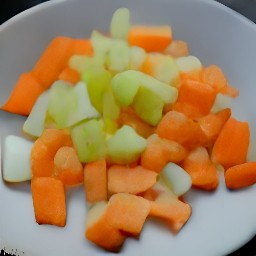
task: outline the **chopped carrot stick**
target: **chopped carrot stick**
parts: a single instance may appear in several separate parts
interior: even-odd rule
[[[76,152],[74,148],[69,146],[64,146],[59,148],[54,157],[54,175],[63,182],[64,185],[72,186],[81,184],[83,181],[83,167],[79,160]]]
[[[172,31],[170,27],[168,26],[160,26],[156,27],[152,26],[134,26],[129,29],[128,36],[128,41],[130,45],[135,45],[143,48],[148,52],[161,52],[165,50],[167,46],[171,43],[172,37]]]
[[[155,201],[149,201],[151,206],[149,216],[154,217],[156,217],[165,220],[169,225],[173,232],[177,233],[184,225],[187,221],[191,215],[192,211],[192,209],[190,205],[179,200],[175,195],[170,192],[161,192],[158,196]]]
[[[201,81],[202,69],[197,70],[199,69],[188,72],[180,72],[180,78],[182,81],[189,80]]]
[[[212,190],[216,189],[219,183],[219,179],[217,170],[213,163],[211,162],[210,157],[205,147],[198,147],[189,153],[189,155],[184,159],[182,163],[182,167],[186,170],[191,177],[192,181],[192,185],[195,187],[206,190]]]
[[[88,39],[74,39],[72,45],[72,51],[71,49],[72,55],[83,55],[92,56],[93,52],[93,48],[90,40]]]
[[[239,94],[239,90],[233,86],[232,86],[228,84],[226,84],[228,85],[221,90],[220,91],[220,92],[233,98],[236,98]]]
[[[208,114],[210,111],[214,103],[216,96],[216,91],[209,85],[208,84],[193,80],[184,80],[181,85],[179,91],[177,102],[184,103],[185,103],[192,106],[193,107],[198,110],[198,112],[202,114],[202,116]]]
[[[117,252],[120,248],[124,242],[126,238],[126,236],[116,228],[112,227],[108,222],[105,213],[107,205],[107,202],[103,201],[96,203],[92,206],[87,213],[87,220],[86,227],[85,236],[88,240],[109,251]]]
[[[132,235],[139,235],[142,229],[150,210],[150,205],[149,201],[141,197],[127,193],[119,193],[111,196],[109,200],[108,205],[106,209],[106,219],[109,224],[113,227],[131,234]]]
[[[61,181],[51,177],[37,177],[32,179],[31,183],[31,187],[35,217],[38,224],[49,224],[58,226],[63,227],[66,223],[66,211],[65,194],[64,187]]]
[[[126,125],[130,126],[135,129],[138,134],[145,138],[149,137],[149,136],[155,132],[155,127],[154,127],[150,125],[146,122],[139,118],[133,110],[129,110],[125,109],[126,110],[122,110],[117,120],[117,122],[120,127],[124,125]]]
[[[43,133],[35,142],[32,148],[31,153],[31,161],[32,175],[33,177],[50,176],[54,176],[54,157],[59,148],[63,146],[72,146],[72,141],[70,135],[67,131],[54,129],[46,129]]]
[[[207,141],[207,139],[201,128],[199,124],[191,119],[190,119],[183,114],[175,111],[167,112],[159,123],[157,129],[157,133],[159,137],[167,139],[173,141],[175,141],[180,144],[189,149],[204,145]]]
[[[34,75],[38,80],[43,88],[45,89],[49,88],[52,84],[58,77],[59,74],[67,64],[67,62],[70,57],[72,53],[71,51],[72,45],[73,40],[71,38],[59,36],[53,39],[44,51],[43,53],[34,67],[32,71]]]
[[[219,92],[224,89],[227,85],[227,81],[225,76],[222,70],[216,65],[211,65],[203,69],[202,74],[202,82],[206,83],[212,86],[212,88]]]
[[[249,146],[250,134],[248,122],[242,122],[235,119],[235,118],[230,117],[223,127],[219,135],[214,144],[212,151],[212,157],[213,161],[223,165],[224,168],[228,168],[232,166],[240,164],[245,163]]]
[[[84,170],[84,188],[87,202],[91,203],[95,203],[101,201],[107,200],[107,178],[106,161],[104,160],[100,160],[89,163],[86,164]]]
[[[189,49],[188,45],[185,41],[179,40],[172,40],[171,44],[165,49],[165,54],[169,54],[175,58],[180,57],[188,56],[189,54]]]
[[[155,172],[160,173],[165,165],[169,162],[179,162],[184,159],[187,153],[186,149],[178,143],[177,142],[161,138],[155,135],[149,137],[146,149],[144,151],[141,156],[141,164],[144,168],[155,171]]]
[[[28,116],[30,113],[34,104],[39,96],[44,90],[33,74],[29,73],[23,73],[19,78],[9,98],[5,104],[5,105],[1,107],[1,109],[12,113],[17,114]]]
[[[111,194],[123,192],[126,193],[136,194],[141,193],[145,191],[151,187],[156,183],[157,174],[154,172],[144,168],[140,166],[137,166],[134,168],[118,165],[112,165],[108,170],[108,189]]]
[[[230,189],[239,189],[252,185],[256,183],[256,162],[249,162],[242,164],[233,166],[227,169],[224,174],[225,176],[225,180],[226,186]]]
[[[68,66],[64,68],[61,72],[58,77],[59,80],[64,80],[62,81],[68,82],[75,85],[76,83],[80,81],[80,75],[76,70],[72,69]]]
[[[231,110],[228,108],[227,108],[220,111],[215,114],[210,114],[201,118],[199,121],[200,126],[207,137],[209,141],[214,142],[217,138],[222,128],[231,115]]]

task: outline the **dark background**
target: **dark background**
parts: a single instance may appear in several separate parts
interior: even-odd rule
[[[0,0],[0,24],[9,19],[13,16],[33,6],[42,3],[48,0]],[[247,17],[256,23],[256,0],[220,0],[218,1],[226,5],[236,11]],[[256,256],[256,235],[252,240],[244,246],[238,250],[228,255],[229,256]],[[8,256],[8,254],[4,254],[1,250],[0,255],[4,255]]]

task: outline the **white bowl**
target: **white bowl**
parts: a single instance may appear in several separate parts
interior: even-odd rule
[[[212,63],[218,64],[222,68],[229,79],[229,83],[240,89],[240,95],[234,105],[234,115],[241,120],[248,120],[255,135],[256,123],[255,112],[256,78],[255,74],[256,60],[256,25],[243,17],[222,5],[210,0],[136,0],[124,1],[116,0],[106,1],[84,0],[77,1],[73,0],[66,1],[54,0],[40,5],[22,13],[0,26],[0,106],[6,101],[18,77],[22,72],[30,70],[43,50],[51,39],[58,35],[77,37],[89,37],[93,28],[97,28],[103,31],[107,31],[113,11],[119,7],[128,7],[131,11],[132,23],[150,24],[169,23],[173,29],[174,38],[186,40],[189,44],[192,54],[198,57],[205,66]],[[231,192],[226,189],[222,179],[220,186],[215,193],[205,193],[198,191],[192,191],[187,194],[186,198],[193,208],[193,213],[191,218],[178,235],[173,235],[169,230],[158,223],[150,221],[146,224],[139,240],[128,239],[119,255],[173,255],[178,256],[182,255],[213,256],[226,254],[238,248],[248,241],[256,232],[256,186],[236,192]],[[2,238],[12,246],[36,256],[53,255],[112,255],[90,244],[84,237],[84,224],[86,216],[83,192],[81,188],[72,190],[68,194],[68,213],[67,226],[63,229],[45,225],[40,226],[35,223],[29,184],[6,185],[0,177],[0,200],[1,204],[0,223],[0,242]],[[24,117],[13,115],[0,111],[0,134],[2,139],[9,134],[21,135],[21,127],[24,121]],[[256,161],[256,156],[251,149],[250,159]],[[256,141],[254,134],[251,140]]]

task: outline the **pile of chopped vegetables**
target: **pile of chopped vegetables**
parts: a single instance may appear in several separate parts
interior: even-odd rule
[[[6,138],[4,148],[3,179],[8,182],[19,182],[30,180],[36,223],[41,224],[49,224],[62,227],[67,224],[65,192],[71,186],[84,186],[86,204],[87,208],[85,236],[88,240],[109,251],[118,251],[129,236],[139,236],[148,217],[162,219],[175,234],[182,228],[192,214],[192,209],[182,196],[192,188],[213,191],[218,187],[220,175],[224,175],[227,189],[239,189],[256,183],[256,162],[247,162],[247,154],[250,142],[250,132],[248,122],[243,122],[232,117],[231,105],[233,98],[238,97],[239,91],[229,84],[221,68],[216,65],[204,66],[197,57],[190,55],[187,42],[173,39],[172,30],[169,25],[157,26],[131,26],[129,9],[119,8],[113,15],[110,27],[110,34],[106,35],[94,30],[89,39],[79,39],[60,36],[53,39],[45,50],[32,70],[20,75],[11,95],[2,109],[12,113],[28,116],[23,126],[23,131],[31,140],[11,135]]]

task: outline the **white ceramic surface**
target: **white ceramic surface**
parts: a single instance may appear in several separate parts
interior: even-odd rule
[[[192,54],[200,58],[204,65],[215,63],[221,67],[229,78],[229,82],[239,88],[241,93],[234,105],[234,115],[242,120],[248,120],[254,135],[256,130],[256,75],[255,71],[256,63],[256,25],[222,5],[210,0],[132,0],[128,1],[114,0],[109,1],[97,0],[73,0],[65,1],[55,0],[38,6],[15,17],[0,27],[0,106],[4,103],[12,89],[19,74],[30,69],[51,38],[58,35],[80,37],[89,36],[92,29],[97,28],[106,32],[113,11],[119,7],[126,6],[130,8],[133,23],[152,24],[158,24],[167,23],[172,25],[174,37],[188,41]],[[185,196],[193,208],[193,215],[178,235],[174,235],[164,226],[152,221],[147,222],[139,240],[128,239],[119,255],[167,255],[180,256],[187,255],[206,256],[215,256],[224,255],[238,248],[248,241],[256,232],[256,186],[236,192],[230,192],[225,188],[223,180],[215,193],[206,193],[198,191],[191,191]],[[97,248],[84,239],[84,223],[86,217],[83,192],[81,188],[68,191],[68,213],[67,224],[65,228],[60,228],[44,225],[39,226],[35,223],[29,183],[10,185],[4,183],[0,176],[0,236],[10,245],[36,256],[71,255],[85,256],[104,255],[113,255]],[[21,135],[21,127],[25,118],[0,111],[0,131],[1,141],[8,134]],[[251,149],[250,160],[256,160],[256,156]],[[255,134],[251,139],[255,141]]]

